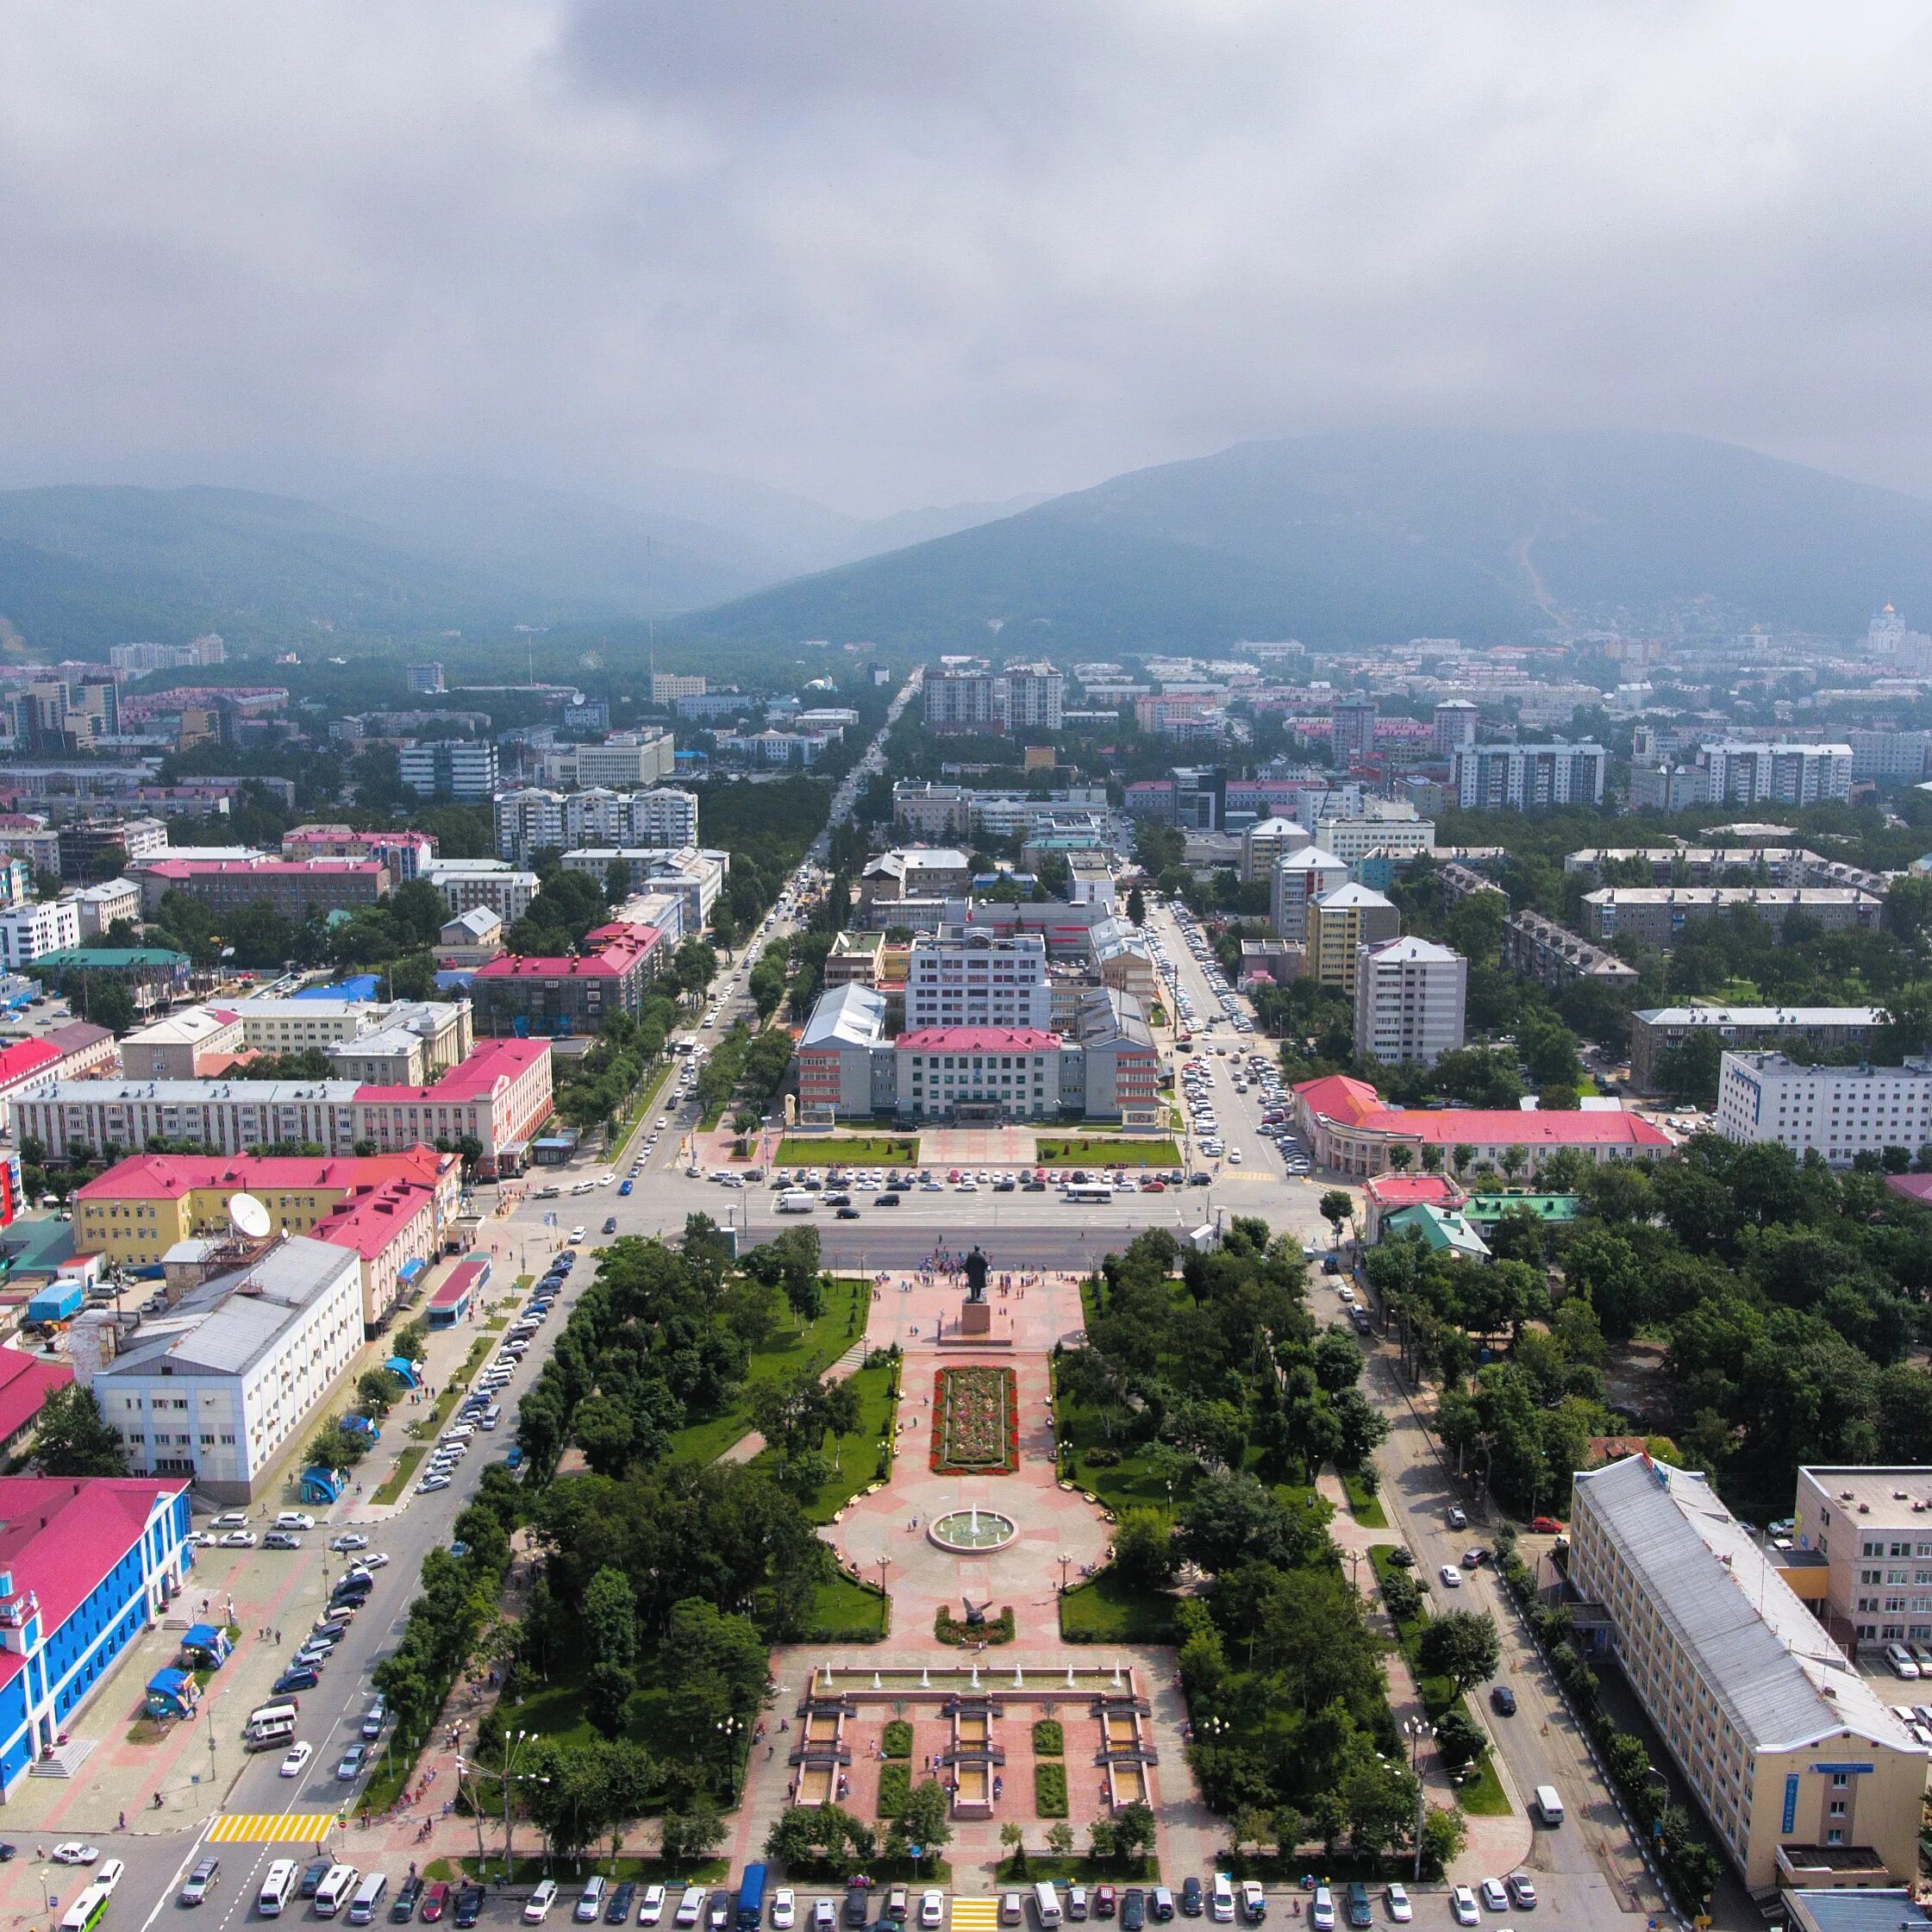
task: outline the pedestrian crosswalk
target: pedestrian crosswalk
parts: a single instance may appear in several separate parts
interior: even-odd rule
[[[997,1932],[997,1899],[991,1897],[958,1897],[953,1901],[952,1924],[954,1932]]]
[[[330,1812],[293,1812],[284,1814],[226,1814],[217,1819],[208,1834],[210,1842],[318,1843],[338,1824],[336,1815]]]

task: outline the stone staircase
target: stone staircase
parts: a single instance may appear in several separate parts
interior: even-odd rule
[[[52,1747],[47,1753],[35,1759],[28,1769],[30,1777],[63,1779],[73,1777],[88,1757],[96,1748],[98,1741],[91,1738],[70,1738],[66,1742]]]

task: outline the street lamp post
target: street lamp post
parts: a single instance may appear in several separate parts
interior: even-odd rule
[[[1063,1552],[1059,1554],[1057,1560],[1061,1569],[1060,1592],[1064,1597],[1067,1589],[1067,1570],[1072,1559],[1068,1553]]]
[[[889,1603],[886,1589],[886,1572],[891,1561],[889,1557],[882,1555],[876,1560],[880,1572],[881,1622],[881,1632],[883,1636],[886,1629]]]
[[[1417,1789],[1417,1805],[1415,1831],[1415,1854],[1412,1881],[1420,1884],[1423,1848],[1423,1830],[1425,1804],[1424,1791],[1419,1766],[1420,1752],[1425,1740],[1434,1740],[1437,1728],[1422,1718],[1405,1719],[1403,1728],[1410,1741],[1411,1766]]]
[[[723,1740],[726,1761],[728,1806],[735,1802],[735,1736],[743,1728],[743,1721],[735,1716],[729,1716],[718,1721],[716,1727]]]

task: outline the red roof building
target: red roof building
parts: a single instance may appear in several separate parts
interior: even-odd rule
[[[1366,1240],[1371,1246],[1379,1241],[1382,1224],[1387,1216],[1411,1206],[1429,1205],[1447,1210],[1460,1209],[1466,1197],[1462,1189],[1446,1175],[1424,1172],[1397,1173],[1390,1171],[1368,1180],[1364,1188]]]
[[[48,1394],[73,1382],[72,1369],[64,1362],[12,1348],[0,1349],[0,1452],[11,1452],[31,1429]]]
[[[478,1171],[485,1179],[522,1171],[528,1141],[553,1109],[550,1047],[547,1040],[503,1039],[480,1041],[464,1061],[432,1086],[360,1086],[354,1097],[357,1137],[374,1141],[380,1148],[405,1148],[420,1141],[453,1146],[468,1137],[481,1145]]]
[[[603,942],[585,953],[553,957],[510,955],[491,960],[477,969],[469,988],[478,1035],[548,1036],[597,1034],[606,1018],[618,1012],[635,1016],[662,962],[665,936],[657,927],[622,924],[619,928],[602,928],[597,935]]]
[[[1534,1174],[1544,1156],[1560,1148],[1572,1149],[1597,1161],[1668,1153],[1673,1142],[1660,1128],[1619,1108],[1561,1110],[1387,1109],[1366,1084],[1337,1076],[1305,1083],[1295,1087],[1297,1119],[1316,1165],[1364,1177],[1380,1175],[1387,1168],[1387,1151],[1391,1145],[1437,1146],[1453,1160],[1453,1148],[1469,1147],[1466,1169],[1487,1164],[1500,1168],[1512,1148],[1522,1156],[1521,1172]]]

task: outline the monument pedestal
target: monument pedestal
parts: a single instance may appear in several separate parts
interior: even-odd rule
[[[961,1304],[960,1312],[959,1332],[962,1339],[982,1339],[991,1335],[992,1327],[992,1309],[990,1304],[968,1300]]]

